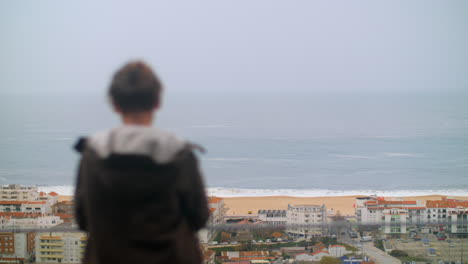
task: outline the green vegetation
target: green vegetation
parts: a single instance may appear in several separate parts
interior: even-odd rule
[[[375,240],[374,242],[374,246],[378,248],[383,251],[385,251],[384,245],[383,244],[383,240]]]
[[[225,251],[237,251],[237,248],[235,247],[229,246],[225,246],[227,247],[220,247],[214,248],[210,248],[210,250],[214,251],[216,254],[216,256],[220,256],[221,255],[220,252]]]
[[[404,257],[398,258],[402,261],[415,261],[428,262],[429,260],[422,257],[416,257],[406,256],[408,257]]]
[[[344,243],[338,243],[338,245],[340,245],[344,246],[347,251],[351,251],[355,252],[360,250],[355,247]]]
[[[390,255],[391,255],[398,258],[404,257],[408,257],[409,256],[408,253],[402,250],[395,249],[391,251]]]
[[[328,256],[324,256],[324,258],[323,256],[319,263],[322,264],[341,264],[341,263],[340,259],[333,257]]]
[[[218,231],[214,239],[212,240],[214,241],[221,242],[221,232]]]
[[[337,244],[337,240],[336,238],[326,237],[320,237],[320,238],[312,240],[311,242],[314,244],[320,242],[321,242],[327,246],[331,245],[335,245]]]

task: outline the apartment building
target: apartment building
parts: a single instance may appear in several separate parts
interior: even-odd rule
[[[66,263],[75,264],[82,263],[84,256],[87,238],[84,233],[76,232],[50,232],[46,233],[38,233],[36,237],[36,246],[35,250],[36,254],[36,263],[40,264],[41,263]]]
[[[32,201],[37,199],[38,197],[38,188],[34,186],[24,186],[17,184],[11,184],[4,186],[0,186],[0,200],[5,201]]]
[[[213,196],[208,198],[208,204],[210,212],[210,216],[207,222],[207,226],[212,227],[224,223],[224,217],[227,211],[227,209],[222,198]],[[198,236],[201,243],[207,243],[212,240],[216,236],[217,230],[213,228],[204,228],[198,232]]]
[[[72,201],[62,201],[58,202],[53,205],[52,206],[52,212],[54,213],[73,214],[74,214],[74,202]]]
[[[2,232],[0,235],[0,263],[32,263],[31,261],[34,253],[35,245],[35,233],[30,232],[24,233]]]
[[[12,201],[6,200],[8,201],[0,201],[0,212],[16,212],[31,213],[35,213],[46,214],[51,212],[51,208],[47,201]]]
[[[466,236],[468,233],[468,208],[466,207],[458,207],[456,208],[449,208],[448,211],[449,227],[449,231],[453,234],[462,235]]]
[[[258,213],[258,219],[269,224],[274,225],[285,225],[287,221],[287,210],[259,210]]]
[[[302,237],[306,239],[317,236],[321,236],[325,233],[325,229],[327,221],[327,210],[325,205],[288,205],[287,214],[287,225],[292,225],[285,230],[290,235],[296,237]]]
[[[0,212],[0,228],[12,228],[35,229],[44,229],[53,227],[60,224],[64,222],[59,216],[51,215],[42,215],[38,213],[9,212],[9,213],[4,212]]]
[[[384,219],[384,232],[387,234],[403,234],[407,232],[407,222],[409,217],[408,213],[408,209],[405,209],[393,208],[391,209],[386,209],[382,211]]]

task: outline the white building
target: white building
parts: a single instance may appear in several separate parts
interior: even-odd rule
[[[393,209],[389,209],[383,210],[384,220],[385,224],[384,231],[387,234],[405,234],[407,231],[408,209],[404,209],[392,208]]]
[[[427,222],[434,223],[440,223],[440,225],[432,225],[432,232],[443,231],[447,230],[455,234],[466,234],[468,225],[466,213],[468,210],[468,201],[464,200],[459,200],[442,197],[442,200],[430,200],[426,201],[426,208]]]
[[[38,196],[38,188],[34,186],[24,186],[16,184],[10,184],[12,185],[0,186],[0,200],[5,201],[32,201],[37,200]]]
[[[319,261],[325,256],[330,256],[329,252],[325,251],[317,251],[319,252],[309,253],[304,253],[298,254],[295,256],[295,260],[298,261]]]
[[[20,233],[4,232],[0,234],[0,263],[18,263],[21,261],[24,263],[29,263],[34,252],[34,245],[35,233]]]
[[[227,211],[227,209],[222,198],[212,196],[208,198],[208,204],[210,212],[210,216],[207,223],[208,228],[203,229],[198,232],[198,236],[201,243],[207,243],[214,239],[217,233],[214,227],[224,223],[224,217]]]
[[[46,201],[0,201],[0,212],[16,212],[31,213],[35,213],[46,214],[51,213],[51,205]]]
[[[341,245],[330,245],[329,249],[328,247],[328,251],[330,255],[331,256],[336,257],[338,258],[353,252],[347,251],[345,247]]]
[[[368,197],[361,197],[356,199],[356,206],[355,210],[356,215],[356,219],[359,223],[366,224],[381,224],[385,221],[385,217],[383,211],[394,208],[412,210],[416,210],[414,214],[410,214],[414,217],[414,222],[421,221],[424,217],[423,211],[425,210],[424,204],[420,201],[404,201],[396,200],[388,201],[383,198],[379,198],[374,196],[370,196]]]
[[[0,213],[0,228],[11,228],[34,229],[44,229],[53,227],[60,224],[64,222],[59,216],[51,215],[42,215],[35,213],[24,213],[18,212],[20,213]]]
[[[288,204],[287,215],[287,227],[286,231],[289,235],[297,237],[303,237],[306,239],[316,236],[321,236],[325,233],[325,229],[327,221],[327,211],[325,205],[297,205],[293,206]]]
[[[272,225],[285,225],[287,221],[287,210],[259,210],[258,213],[258,219],[264,222],[266,222]]]
[[[47,233],[38,233],[36,237],[36,263],[66,263],[77,264],[83,261],[87,238],[84,233],[74,232],[51,232]]]
[[[458,207],[456,208],[449,208],[448,211],[448,218],[450,222],[450,224],[449,229],[452,234],[464,234],[464,235],[468,234],[468,208],[466,207]]]

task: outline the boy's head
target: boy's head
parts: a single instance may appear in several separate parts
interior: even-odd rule
[[[149,66],[140,61],[136,61],[132,62],[129,62],[116,72],[109,89],[109,95],[116,111],[122,114],[131,114],[136,113],[151,112],[159,107],[160,103],[160,96],[162,88],[162,85],[160,81]]]

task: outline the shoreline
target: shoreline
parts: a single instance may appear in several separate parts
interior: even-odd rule
[[[285,196],[249,196],[229,197],[217,196],[224,199],[225,207],[228,208],[227,215],[235,216],[236,215],[248,215],[250,211],[252,215],[257,215],[258,210],[286,210],[288,205],[288,204],[295,205],[301,204],[320,205],[324,204],[329,209],[334,209],[335,214],[339,211],[342,216],[354,216],[354,208],[353,206],[357,197],[364,197],[367,195],[351,195],[347,196],[331,196],[309,197]],[[415,201],[440,200],[444,197],[448,197],[461,200],[468,200],[468,196],[458,196],[436,195],[432,195],[409,196],[386,196],[386,200],[411,200]],[[73,199],[73,196],[67,195],[59,195],[59,201],[69,201]]]
[[[421,189],[381,190],[361,189],[357,190],[341,190],[319,189],[266,189],[215,187],[207,187],[206,190],[208,196],[213,196],[229,198],[242,197],[274,197],[278,196],[291,197],[337,197],[360,196],[366,196],[375,195],[385,197],[406,197],[442,195],[452,197],[468,197],[468,189],[441,189],[423,190]],[[36,185],[39,189],[39,191],[49,192],[54,191],[61,195],[73,195],[74,191],[74,185]]]
[[[339,211],[342,216],[354,216],[354,205],[356,197],[365,197],[365,195],[352,195],[350,196],[333,196],[311,197],[280,196],[234,197],[221,197],[224,199],[225,205],[228,208],[227,215],[247,215],[250,211],[252,215],[256,215],[259,210],[286,210],[288,205],[288,204],[295,205],[301,204],[320,205],[324,204],[329,209],[333,209],[336,214]],[[421,196],[408,196],[398,197],[386,196],[386,200],[411,200],[415,201],[440,200],[444,197],[448,197],[463,200],[468,200],[468,196],[457,196],[435,195],[423,195]]]

